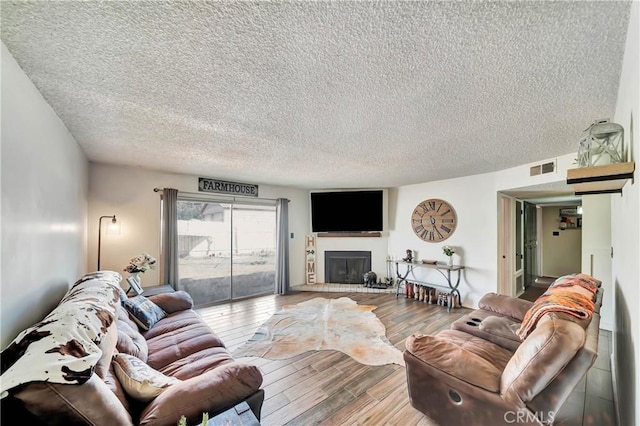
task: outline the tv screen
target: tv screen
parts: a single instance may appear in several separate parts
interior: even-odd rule
[[[369,190],[367,191],[311,192],[311,201],[312,232],[367,232],[383,230],[383,190]]]

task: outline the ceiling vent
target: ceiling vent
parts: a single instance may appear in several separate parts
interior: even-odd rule
[[[530,167],[530,176],[534,176],[542,174],[550,173],[555,172],[555,160],[550,162],[549,162]]]
[[[530,176],[535,176],[541,174],[541,165],[535,165],[537,166],[532,166],[530,169]]]
[[[542,174],[549,173],[551,173],[555,171],[555,162],[549,162],[541,165]]]

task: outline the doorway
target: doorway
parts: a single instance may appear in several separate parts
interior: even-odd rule
[[[275,286],[276,205],[236,202],[186,199],[179,199],[177,204],[178,212],[178,264],[180,288],[190,294],[196,306],[222,302],[258,295],[273,294]]]
[[[502,294],[518,297],[532,285],[536,287],[538,277],[544,275],[543,258],[546,254],[545,248],[553,247],[564,240],[562,232],[559,228],[561,218],[558,214],[560,206],[575,205],[581,204],[581,197],[575,195],[572,190],[564,189],[565,183],[561,182],[554,188],[541,189],[534,186],[498,192],[498,291]],[[572,256],[581,256],[581,247],[568,249],[559,254],[551,255],[561,259],[566,257],[570,249]],[[544,209],[554,206],[554,218],[545,218]],[[572,272],[581,271],[579,265],[573,267]]]

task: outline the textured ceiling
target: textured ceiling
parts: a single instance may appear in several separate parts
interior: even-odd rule
[[[493,171],[574,152],[580,132],[598,118],[613,117],[630,8],[630,2],[278,2],[44,2],[1,2],[1,39],[92,160],[254,183],[314,188],[389,187]]]

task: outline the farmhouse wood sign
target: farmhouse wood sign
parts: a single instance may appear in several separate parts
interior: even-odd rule
[[[199,180],[198,188],[200,192],[220,193],[225,194],[247,196],[258,197],[258,185],[225,181],[200,177]]]

